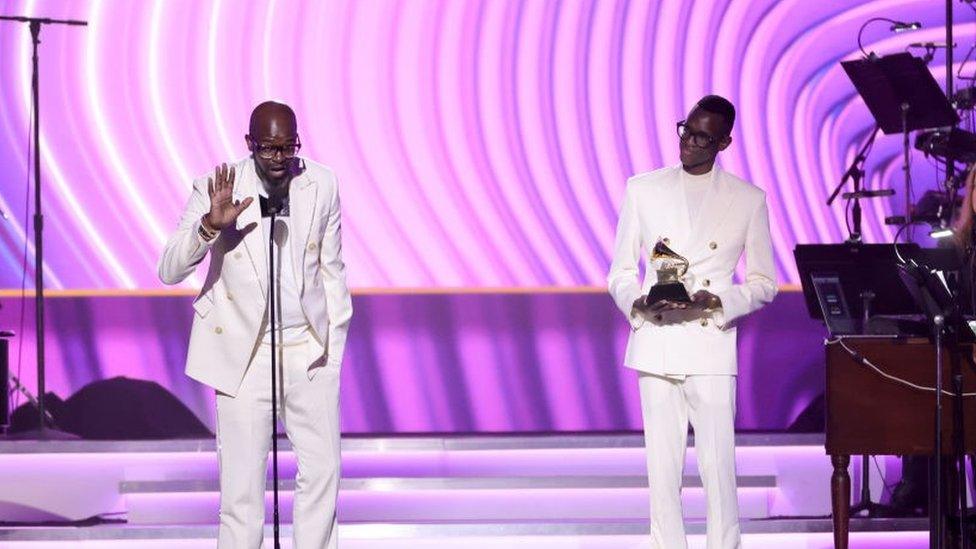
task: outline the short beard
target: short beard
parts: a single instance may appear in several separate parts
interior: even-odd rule
[[[286,166],[285,175],[278,179],[273,179],[265,170],[258,161],[257,157],[252,154],[252,158],[254,159],[256,171],[260,179],[266,184],[271,187],[277,188],[281,188],[285,187],[292,177],[292,175]]]

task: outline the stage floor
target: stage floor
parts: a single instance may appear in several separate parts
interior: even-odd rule
[[[609,549],[648,547],[648,502],[642,436],[637,433],[597,434],[350,437],[343,438],[343,477],[339,495],[340,540],[345,548],[508,547]],[[215,446],[213,440],[179,440],[171,441],[0,441],[0,521],[0,547],[35,549],[45,547],[213,547],[216,535],[218,492]],[[741,434],[737,437],[739,496],[745,547],[832,547],[829,507],[830,462],[823,452],[823,435]],[[923,547],[927,545],[926,519],[854,519],[852,523],[852,547]],[[705,504],[693,449],[689,448],[682,495],[691,547],[704,547]],[[296,463],[287,441],[281,444],[283,546],[290,546],[291,507]]]

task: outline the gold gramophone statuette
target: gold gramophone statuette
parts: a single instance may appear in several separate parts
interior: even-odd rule
[[[672,250],[662,241],[658,240],[653,249],[651,256],[651,267],[657,272],[657,282],[650,288],[647,298],[647,304],[653,304],[663,300],[678,302],[690,302],[691,300],[685,285],[687,272],[689,267],[689,261],[685,258]]]

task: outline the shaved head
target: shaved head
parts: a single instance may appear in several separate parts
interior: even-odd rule
[[[249,123],[249,133],[244,137],[254,160],[257,173],[263,181],[273,187],[279,187],[287,183],[294,174],[295,155],[300,145],[297,129],[297,120],[294,111],[287,105],[267,100],[253,109]]]
[[[297,121],[295,113],[288,105],[272,101],[266,101],[255,107],[251,114],[249,124],[249,135],[254,136],[263,135],[273,120],[279,125],[290,127],[294,129],[293,133],[297,132]]]

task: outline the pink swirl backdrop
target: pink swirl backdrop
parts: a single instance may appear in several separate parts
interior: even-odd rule
[[[783,282],[797,282],[791,254],[795,242],[835,242],[845,238],[843,205],[822,205],[872,121],[837,62],[857,56],[854,36],[863,20],[880,15],[924,23],[924,30],[893,36],[882,23],[868,28],[867,46],[883,54],[903,50],[909,42],[944,40],[942,3],[927,0],[819,1],[792,0],[408,1],[121,2],[40,2],[11,0],[0,5],[0,13],[87,19],[89,28],[46,27],[42,33],[42,150],[47,227],[45,274],[50,288],[156,289],[155,261],[189,191],[192,178],[243,154],[248,113],[255,104],[270,97],[292,103],[299,115],[304,154],[334,167],[342,179],[346,258],[353,287],[411,288],[579,286],[602,285],[610,256],[618,206],[626,176],[677,161],[674,123],[705,92],[725,94],[738,105],[741,119],[722,164],[768,191],[779,271]],[[0,287],[19,288],[25,241],[25,210],[30,79],[29,34],[23,25],[0,22],[0,207],[10,219],[0,221]],[[870,187],[894,186],[900,194],[866,208],[865,231],[869,242],[892,238],[882,218],[902,210],[899,137],[880,138],[868,166]],[[955,30],[961,58],[974,37],[973,11],[959,3]],[[934,180],[934,167],[916,156],[917,194]],[[931,66],[940,79],[946,70],[941,55]]]

